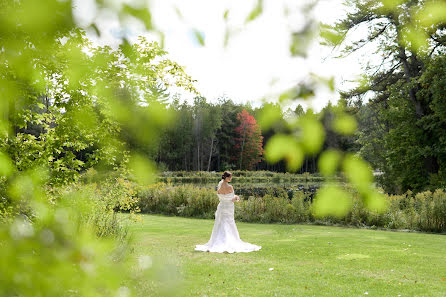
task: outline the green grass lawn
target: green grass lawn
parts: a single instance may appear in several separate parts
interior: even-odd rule
[[[248,253],[226,254],[207,253],[194,251],[195,244],[202,244],[208,241],[213,225],[213,220],[208,220],[150,215],[140,215],[142,222],[133,222],[128,226],[132,235],[135,255],[148,255],[154,260],[151,268],[159,281],[145,284],[149,287],[159,282],[157,290],[181,296],[446,296],[446,237],[442,235],[369,230],[335,227],[304,225],[256,224],[236,222],[242,240],[262,246],[261,251]]]

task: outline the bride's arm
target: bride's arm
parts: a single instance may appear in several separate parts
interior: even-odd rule
[[[234,195],[234,198],[232,200],[233,202],[238,201],[240,201],[240,197],[238,195]],[[234,190],[232,186],[231,187],[231,188],[234,193]]]

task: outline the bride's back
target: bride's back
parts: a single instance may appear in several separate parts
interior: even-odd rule
[[[228,194],[233,192],[233,190],[232,186],[227,183],[225,183],[223,182],[220,187],[217,191],[218,194]]]

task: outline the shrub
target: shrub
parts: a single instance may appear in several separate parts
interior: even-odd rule
[[[446,194],[444,190],[438,189],[433,193],[428,191],[416,194],[409,192],[403,195],[387,195],[389,208],[384,213],[378,213],[368,210],[363,203],[358,194],[351,191],[353,198],[351,209],[344,218],[330,217],[316,220],[312,213],[312,203],[308,196],[312,193],[305,193],[301,191],[293,191],[291,197],[286,189],[279,187],[265,188],[262,194],[259,190],[256,195],[247,195],[241,196],[242,200],[235,204],[235,218],[239,221],[269,223],[303,223],[336,224],[355,226],[367,226],[375,228],[405,229],[440,232],[446,231]],[[194,217],[203,218],[213,218],[218,204],[218,198],[214,188],[204,188],[191,185],[180,185],[175,187],[162,183],[158,183],[140,189],[136,195],[139,199],[138,204],[142,212]],[[248,188],[242,187],[236,191],[239,195]]]

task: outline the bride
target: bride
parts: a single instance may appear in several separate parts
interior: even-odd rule
[[[222,179],[219,183],[217,189],[217,193],[220,202],[218,205],[215,215],[215,221],[210,239],[205,245],[196,245],[195,251],[205,251],[221,253],[226,252],[230,253],[239,252],[248,252],[260,250],[261,246],[254,245],[241,240],[234,220],[234,201],[240,201],[239,196],[235,195],[233,188],[229,183],[232,179],[232,174],[226,170],[222,175]]]

